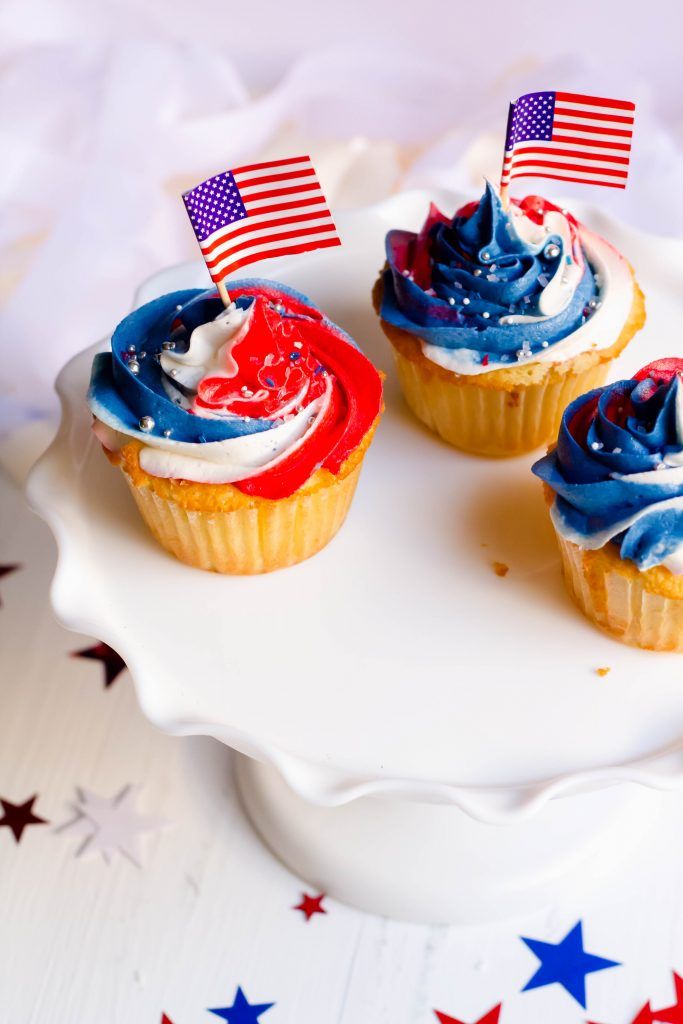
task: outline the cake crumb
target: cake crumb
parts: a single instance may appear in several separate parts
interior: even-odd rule
[[[605,677],[610,673],[611,669],[610,667],[599,667],[595,669],[596,674],[601,677]]]
[[[495,561],[491,564],[496,575],[500,577],[504,577],[508,574],[509,570],[509,566],[502,562]]]

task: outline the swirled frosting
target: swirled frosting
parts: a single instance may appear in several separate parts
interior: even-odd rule
[[[619,545],[621,557],[633,561],[641,571],[662,564],[677,575],[683,574],[683,359],[671,358],[652,363],[630,380],[621,380],[581,396],[569,405],[563,416],[556,448],[534,465],[533,472],[548,484],[556,496],[550,512],[556,529],[565,539],[592,551],[612,541]]]
[[[451,221],[433,205],[420,232],[390,230],[386,240],[387,267],[384,273],[381,317],[387,322],[419,337],[426,358],[462,375],[479,374],[531,361],[560,362],[593,348],[609,347],[615,342],[628,317],[633,299],[633,279],[626,260],[606,241],[588,230],[566,211],[535,195],[504,209],[496,191],[488,182],[481,201],[461,207]]]
[[[151,475],[207,483],[231,483],[244,492],[268,498],[283,498],[300,488],[320,466],[335,473],[371,429],[381,410],[381,377],[347,334],[325,317],[307,298],[281,285],[255,280],[231,282],[232,304],[225,310],[216,291],[188,290],[167,294],[137,309],[122,321],[111,338],[111,351],[95,356],[88,398],[96,434],[107,449],[116,451],[132,438],[142,442],[139,458],[141,468]]]

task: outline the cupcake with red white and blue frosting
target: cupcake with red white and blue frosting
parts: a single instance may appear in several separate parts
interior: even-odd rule
[[[265,572],[301,561],[322,548],[339,529],[349,509],[363,460],[382,410],[382,378],[349,336],[320,312],[307,298],[284,286],[260,280],[231,281],[231,304],[225,309],[215,290],[184,290],[162,296],[134,311],[114,330],[110,350],[95,356],[88,402],[94,417],[94,430],[111,462],[121,468],[141,513],[158,542],[182,561],[207,570],[240,574]]]
[[[556,446],[532,468],[535,474],[543,480],[560,548],[566,585],[573,599],[590,619],[622,640],[649,649],[683,651],[683,358],[668,358],[651,363],[633,377],[589,392],[572,402],[563,415]]]
[[[644,300],[628,262],[611,244],[587,228],[567,211],[536,195],[503,206],[498,192],[488,183],[480,201],[467,204],[450,219],[433,205],[420,232],[391,230],[386,238],[386,264],[374,289],[375,305],[394,353],[399,379],[408,405],[420,420],[451,444],[472,453],[493,456],[514,455],[537,447],[555,435],[562,411],[575,396],[604,382],[609,365],[645,321]]]

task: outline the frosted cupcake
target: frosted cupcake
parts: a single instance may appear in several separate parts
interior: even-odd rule
[[[532,468],[544,482],[561,554],[565,579],[570,595],[588,618],[625,642],[656,650],[682,651],[683,639],[683,359],[664,359],[647,366],[631,380],[622,380],[576,398],[563,415],[556,447]]]
[[[350,505],[363,461],[381,411],[381,377],[347,335],[300,294],[273,283],[251,280],[231,283],[232,304],[225,310],[215,291],[185,290],[162,296],[128,315],[113,333],[111,351],[95,356],[88,402],[94,417],[94,430],[111,462],[121,468],[142,516],[159,543],[179,559],[193,566],[224,573],[262,573],[298,562],[320,550],[338,531]]]
[[[420,233],[392,229],[386,237],[387,263],[375,287],[374,299],[385,332],[392,345],[402,390],[413,413],[446,441],[469,452],[491,456],[509,456],[531,450],[555,436],[562,411],[573,398],[605,381],[608,366],[645,322],[644,299],[626,260],[607,242],[548,201],[533,195],[505,210],[496,191],[488,182],[482,199],[459,210],[451,221],[433,205]]]

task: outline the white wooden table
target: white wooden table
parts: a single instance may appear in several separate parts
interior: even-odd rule
[[[423,927],[374,918],[327,900],[327,915],[306,920],[293,906],[307,887],[273,859],[247,824],[234,793],[229,752],[213,740],[170,738],[156,731],[141,715],[127,671],[105,690],[101,664],[69,655],[92,644],[92,639],[65,632],[53,619],[48,592],[56,551],[47,527],[27,509],[16,479],[0,472],[0,564],[22,566],[0,580],[0,797],[19,804],[37,792],[36,812],[51,824],[28,826],[17,844],[8,828],[0,828],[0,1019],[5,1024],[159,1024],[163,1010],[174,1024],[198,1024],[218,1019],[206,1007],[230,1007],[239,984],[252,1003],[276,1003],[262,1019],[271,1024],[428,1024],[435,1008],[470,1023],[502,1000],[501,1024],[576,1024],[586,1020],[626,1024],[648,998],[658,1007],[672,1003],[671,968],[683,968],[683,795],[666,796],[664,820],[626,866],[588,895],[548,909],[547,913],[484,928]],[[125,858],[75,857],[79,839],[54,830],[69,819],[77,785],[111,796],[129,782],[141,785],[139,811],[168,818],[174,827],[152,833],[144,842],[141,870]],[[589,976],[587,1014],[558,985],[520,993],[538,965],[519,935],[557,942],[582,917],[587,950],[624,963],[622,967]],[[14,476],[20,479],[39,445],[34,434],[3,449]]]

